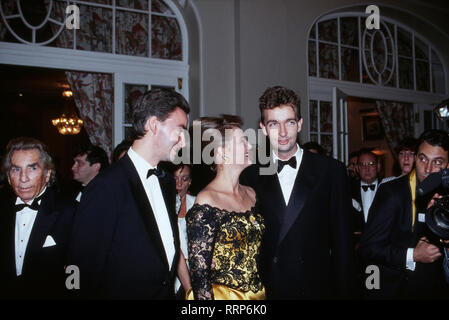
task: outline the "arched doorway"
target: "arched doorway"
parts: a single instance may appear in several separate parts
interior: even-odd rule
[[[69,2],[65,0],[47,0],[28,2],[7,0],[0,3],[0,64],[58,69],[66,71],[67,81],[72,87],[80,114],[87,110],[103,110],[104,114],[98,113],[84,115],[94,120],[89,123],[96,123],[96,119],[109,119],[91,131],[106,131],[104,135],[96,140],[89,134],[91,141],[104,147],[110,153],[113,147],[126,137],[130,126],[129,115],[133,100],[145,90],[155,86],[172,87],[189,99],[188,33],[179,5],[171,0],[119,0],[115,1],[101,0],[69,1],[78,7],[80,15],[79,29],[70,29],[65,25],[66,11]],[[94,86],[98,89],[87,90]]]
[[[428,119],[432,114],[433,107],[444,99],[446,94],[446,72],[437,49],[431,42],[414,30],[399,22],[384,15],[381,16],[380,30],[371,30],[366,28],[365,21],[367,16],[362,9],[353,11],[348,9],[328,14],[319,18],[311,28],[308,41],[308,72],[310,140],[318,142],[325,147],[329,155],[347,163],[348,153],[361,147],[377,148],[380,153],[385,155],[387,171],[391,168],[394,157],[392,151],[400,138],[410,135],[416,136],[436,122]],[[446,123],[438,123],[438,127],[447,128]],[[393,117],[394,121],[388,121]]]

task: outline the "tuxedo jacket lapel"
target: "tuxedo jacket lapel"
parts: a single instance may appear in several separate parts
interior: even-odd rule
[[[168,270],[169,266],[162,240],[160,235],[158,226],[149,200],[145,191],[144,187],[132,162],[128,155],[124,155],[126,157],[122,163],[127,173],[128,180],[130,191],[146,229],[148,233],[156,247],[160,257],[166,265]]]
[[[309,194],[313,188],[317,180],[318,175],[310,159],[308,152],[304,151],[303,157],[296,177],[287,208],[285,209],[284,220],[279,233],[278,246],[282,241],[295,221],[301,218],[302,210],[308,198]]]
[[[1,244],[2,248],[4,245],[5,251],[4,255],[5,259],[4,264],[7,269],[8,273],[12,275],[16,275],[15,247],[15,227],[16,213],[14,209],[15,196],[7,199],[8,204],[5,212],[0,213],[5,215],[5,225],[1,226],[3,232],[2,239],[4,239],[5,243]]]
[[[271,175],[267,175],[263,176],[264,178],[263,183],[261,187],[264,192],[264,197],[266,197],[264,200],[267,200],[268,204],[271,208],[267,208],[266,212],[271,212],[276,213],[271,217],[267,217],[270,218],[275,219],[277,225],[281,225],[284,219],[283,214],[286,208],[285,202],[283,197],[282,190],[276,173]],[[264,201],[264,205],[267,205],[267,203]]]
[[[178,265],[175,263],[177,259],[180,245],[179,241],[177,217],[176,210],[176,188],[174,183],[174,179],[172,179],[166,172],[163,177],[159,177],[159,181],[167,210],[169,217],[172,230],[174,238],[175,246],[176,254],[175,252],[174,260],[172,264],[172,270],[174,270],[173,266]]]
[[[28,267],[27,263],[30,259],[31,256],[39,252],[42,248],[49,233],[57,218],[59,213],[55,209],[55,194],[53,190],[47,188],[44,196],[41,201],[38,212],[36,216],[26,251],[23,266],[24,273]]]

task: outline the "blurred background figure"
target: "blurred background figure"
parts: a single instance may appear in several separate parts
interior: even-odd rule
[[[176,189],[177,193],[176,198],[176,211],[178,215],[178,226],[179,230],[181,251],[185,258],[187,264],[188,266],[188,249],[187,236],[186,223],[185,216],[187,212],[193,205],[195,201],[196,197],[188,194],[189,188],[192,182],[191,171],[192,171],[190,165],[180,164],[175,167],[174,175],[176,184]],[[184,297],[184,291],[179,280],[180,279],[176,279],[175,288],[179,297]]]
[[[316,142],[311,141],[302,145],[302,148],[316,154],[326,155],[326,152],[324,148]]]
[[[414,166],[417,144],[417,139],[412,137],[408,137],[402,141],[398,148],[398,167],[395,168],[395,172],[396,176],[402,176],[410,173]]]
[[[112,163],[114,163],[121,159],[126,153],[132,145],[133,141],[132,140],[124,139],[114,148],[112,156]]]
[[[88,185],[91,180],[97,176],[99,172],[103,170],[109,166],[109,162],[108,157],[106,153],[101,147],[91,145],[80,147],[80,149],[76,152],[74,159],[74,163],[72,167],[73,179],[82,184],[77,195],[76,200],[80,202],[81,197],[84,187]]]
[[[348,159],[347,171],[350,183],[357,182],[360,180],[359,169],[358,165],[359,151],[355,151],[351,153],[350,152]]]

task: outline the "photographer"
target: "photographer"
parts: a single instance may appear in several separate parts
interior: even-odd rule
[[[441,298],[447,296],[447,287],[444,280],[441,257],[442,253],[436,245],[429,242],[426,236],[425,212],[430,199],[416,197],[416,186],[421,182],[431,173],[440,171],[448,166],[449,152],[449,137],[446,132],[438,130],[431,130],[423,133],[418,142],[418,149],[415,159],[415,170],[404,176],[384,184],[380,186],[369,212],[368,219],[360,244],[359,254],[367,265],[375,265],[379,267],[380,275],[380,289],[365,290],[365,297],[375,299],[418,299]]]

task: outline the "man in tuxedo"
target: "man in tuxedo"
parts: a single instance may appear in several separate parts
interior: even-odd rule
[[[87,184],[101,171],[109,166],[109,162],[108,157],[106,153],[102,148],[97,146],[89,145],[80,148],[76,153],[74,159],[74,163],[72,167],[73,176],[74,180],[80,183],[81,187],[76,196],[76,201],[80,203],[82,192]]]
[[[0,296],[7,299],[36,298],[63,298],[66,292],[65,283],[65,270],[68,244],[75,208],[75,202],[63,198],[51,187],[55,173],[53,162],[42,142],[32,138],[19,138],[9,141],[3,163],[3,170],[7,178],[12,190],[5,190],[0,197],[0,251],[1,255],[0,264]]]
[[[180,256],[179,241],[175,203],[176,189],[173,177],[158,167],[159,161],[173,161],[179,150],[185,146],[184,131],[187,125],[188,104],[184,98],[173,90],[162,88],[146,92],[137,102],[133,111],[133,126],[136,138],[126,155],[91,181],[85,189],[76,217],[69,255],[69,263],[79,267],[80,275],[80,296],[87,298],[124,299],[174,299],[174,282]]]
[[[404,176],[381,185],[371,207],[366,226],[360,242],[359,253],[367,265],[375,265],[379,267],[380,275],[380,289],[365,290],[367,298],[395,299],[439,298],[445,291],[440,248],[429,242],[428,231],[425,222],[425,213],[430,197],[416,197],[416,186],[421,182],[431,173],[440,171],[448,166],[449,138],[447,132],[436,130],[431,130],[423,133],[419,139],[415,165],[415,170]]]
[[[362,149],[359,153],[357,164],[359,168],[360,181],[351,185],[351,191],[354,219],[354,226],[355,242],[358,243],[361,234],[368,217],[368,213],[380,183],[379,179],[380,165],[379,159],[374,153],[367,149]]]
[[[259,101],[261,116],[260,126],[264,134],[268,137],[273,150],[271,161],[277,162],[278,171],[273,174],[264,175],[261,170],[268,165],[259,164],[248,167],[242,174],[242,183],[251,186],[256,192],[258,200],[258,208],[264,217],[266,228],[263,240],[260,265],[268,299],[314,299],[351,297],[354,288],[353,255],[350,214],[350,196],[346,181],[347,177],[343,164],[328,157],[311,153],[300,148],[296,142],[297,136],[301,129],[303,121],[300,116],[300,105],[299,98],[293,91],[283,87],[278,86],[267,89]]]

